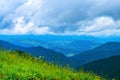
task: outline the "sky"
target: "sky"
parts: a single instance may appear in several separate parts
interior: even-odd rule
[[[44,34],[50,34],[69,35],[81,35],[100,36],[120,36],[120,4],[119,6],[120,0],[0,0],[0,34],[11,34],[15,35],[18,34],[22,35],[27,34],[37,34],[35,35]]]

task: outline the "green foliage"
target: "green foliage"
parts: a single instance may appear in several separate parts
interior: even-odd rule
[[[69,67],[69,66],[63,68],[57,65],[55,65],[51,63],[49,63],[43,60],[43,58],[38,58],[40,59],[30,56],[29,54],[20,52],[21,51],[8,51],[10,50],[4,51],[0,50],[0,80],[104,80],[100,77],[95,75],[96,74],[90,73],[85,73],[82,71],[77,72],[70,68]]]

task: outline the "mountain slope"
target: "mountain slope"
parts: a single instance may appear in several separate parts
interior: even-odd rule
[[[106,43],[98,47],[91,50],[89,50],[79,54],[72,57],[70,58],[74,60],[75,58],[78,62],[79,60],[78,66],[81,65],[85,64],[92,61],[97,60],[104,58],[105,58],[116,55],[120,55],[120,42],[110,42]]]
[[[55,51],[48,49],[38,46],[39,47],[34,47],[26,48],[26,50],[24,50],[24,51],[29,53],[34,56],[39,57],[40,56],[44,57],[44,59],[50,62],[56,63],[64,65],[70,64],[71,66],[73,64],[74,66],[74,62],[70,59],[68,58],[64,55]]]
[[[94,61],[84,65],[84,66],[81,67],[85,69],[83,70],[90,71],[91,71],[102,76],[110,78],[115,78],[115,80],[120,80],[120,63],[119,65],[120,59],[120,55],[116,56],[113,56],[105,59]]]
[[[4,51],[0,50],[0,80],[104,80],[100,77],[95,75],[96,74],[88,73],[84,73],[83,71],[79,72],[76,72],[68,67],[64,67],[64,68],[61,67],[47,62],[40,58],[38,59],[29,55],[25,53],[21,53],[14,51],[10,52],[12,51]]]
[[[74,62],[68,58],[64,55],[55,51],[41,47],[41,46],[36,47],[24,48],[26,47],[17,46],[7,42],[0,40],[0,45],[4,50],[8,49],[13,50],[19,50],[25,52],[27,52],[34,56],[39,57],[40,56],[44,57],[44,59],[50,62],[52,62],[63,65],[68,65],[66,64],[74,65]]]

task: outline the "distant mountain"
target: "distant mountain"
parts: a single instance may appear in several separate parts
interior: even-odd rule
[[[78,65],[82,65],[92,61],[101,59],[116,55],[120,55],[120,42],[109,42],[107,43],[106,43],[102,45],[91,50],[89,50],[79,54],[72,57],[70,57],[74,60],[75,58],[78,62],[79,61]]]
[[[75,49],[71,49],[72,47],[73,46],[69,47],[53,47],[52,50],[54,50],[58,52],[63,53],[65,56],[70,57],[75,55],[76,54],[80,53],[80,51]]]
[[[50,62],[57,63],[63,65],[69,64],[73,64],[73,61],[68,58],[64,55],[55,51],[41,47],[42,46],[34,47],[30,47],[28,48],[14,45],[10,43],[0,40],[0,47],[4,49],[5,50],[9,49],[10,50],[19,50],[25,52],[27,52],[34,56],[39,57],[39,56],[43,57],[44,55],[44,59]]]
[[[0,39],[4,41],[6,41],[16,45],[27,47],[32,47],[41,46],[45,48],[53,50],[57,52],[62,53],[67,56],[70,56],[81,53],[81,52],[92,49],[101,44],[101,42],[95,40],[94,42],[92,39],[96,39],[96,38],[88,36],[84,36],[68,35],[63,35],[65,36],[61,35],[9,35],[11,36],[7,35],[0,35]]]
[[[71,64],[74,65],[74,62],[70,59],[68,58],[64,55],[58,52],[48,49],[44,48],[40,46],[36,47],[31,47],[26,49],[25,51],[33,55],[34,56],[39,57],[40,56],[44,57],[45,60],[50,62],[57,63],[60,65],[62,64],[63,65]]]
[[[26,47],[17,46],[8,42],[0,40],[0,47],[4,49],[5,51],[5,49],[16,50],[24,50],[25,48]]]
[[[84,51],[92,49],[100,45],[101,44],[103,43],[91,40],[76,40],[71,42],[66,46],[68,46],[72,48],[70,49],[74,49],[79,51],[79,53]]]
[[[86,71],[91,71],[95,73],[104,77],[111,78],[108,80],[112,80],[112,78],[115,78],[115,80],[120,80],[120,55],[116,55],[118,56],[114,56],[104,59],[91,62],[80,67],[82,68]]]

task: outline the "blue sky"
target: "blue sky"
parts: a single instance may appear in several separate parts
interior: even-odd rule
[[[119,36],[120,34],[120,4],[119,6],[120,0],[0,0],[0,34],[45,34],[55,34],[74,35],[82,35],[101,36]]]

